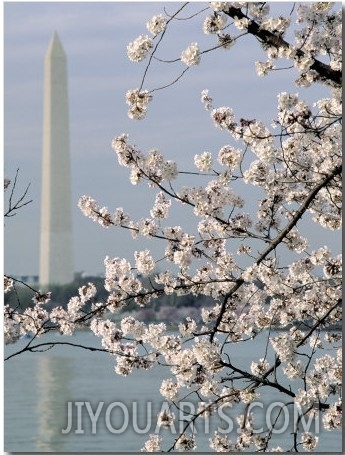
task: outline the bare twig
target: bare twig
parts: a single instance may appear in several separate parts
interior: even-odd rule
[[[21,197],[15,202],[13,202],[15,189],[17,185],[17,181],[18,177],[19,169],[17,169],[14,181],[11,190],[11,192],[8,203],[8,208],[6,212],[4,214],[5,217],[11,217],[16,215],[17,213],[16,211],[32,202],[32,200],[27,200],[25,201],[30,185],[31,184],[28,184]]]

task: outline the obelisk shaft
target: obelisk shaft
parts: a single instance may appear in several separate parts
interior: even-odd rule
[[[57,34],[55,33],[45,56],[44,71],[43,139],[42,182],[41,209],[40,263],[39,281],[41,286],[47,286],[53,284],[65,284],[73,281],[74,274],[72,244],[71,190],[70,152],[69,147],[69,122],[68,99],[67,70],[67,61],[65,53]]]

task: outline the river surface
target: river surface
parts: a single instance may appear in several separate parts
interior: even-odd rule
[[[135,371],[126,378],[114,374],[114,361],[109,354],[65,346],[57,346],[45,352],[35,353],[26,352],[5,362],[4,385],[4,430],[5,452],[139,452],[151,433],[155,431],[155,417],[164,404],[164,400],[158,392],[162,380],[170,376],[168,369],[157,367],[147,371]],[[266,345],[263,339],[255,344],[251,343],[250,353],[247,345],[239,345],[231,353],[232,362],[239,367],[248,367],[252,360],[258,359],[264,356]],[[39,341],[68,341],[89,346],[100,347],[100,340],[86,332],[79,332],[72,337],[64,337],[54,334],[45,335]],[[318,452],[341,452],[341,431],[329,432],[321,429]],[[201,426],[196,426],[198,437],[198,452],[209,452],[208,439],[213,434],[212,427],[208,428],[208,420],[204,420]],[[268,404],[285,399],[280,392],[266,391],[262,397],[262,402]],[[293,418],[288,428],[282,434],[276,435],[278,444],[286,450]],[[16,343],[5,347],[5,356],[19,350],[29,340],[21,340]],[[233,433],[228,435],[236,440],[236,425]],[[98,418],[94,417],[94,425],[90,417],[97,415],[97,409],[99,413]],[[73,426],[68,432],[69,420]],[[67,417],[69,412],[73,416],[72,420]],[[236,423],[235,415],[231,420]],[[227,423],[226,417],[221,424]]]

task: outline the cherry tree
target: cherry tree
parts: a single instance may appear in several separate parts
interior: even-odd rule
[[[215,128],[228,133],[228,142],[215,154],[203,151],[192,158],[193,172],[188,172],[188,185],[180,184],[187,171],[155,148],[145,153],[123,133],[113,139],[112,146],[120,166],[128,168],[132,185],[147,185],[155,194],[155,202],[146,218],[132,219],[123,208],[107,209],[86,194],[79,199],[79,207],[85,215],[105,228],[126,229],[133,238],[143,238],[164,244],[164,261],[147,249],[136,251],[133,259],[105,257],[105,285],[109,295],[106,302],[97,301],[97,289],[92,283],[79,289],[79,293],[69,301],[66,308],[59,306],[49,311],[44,307],[51,295],[37,291],[34,307],[22,311],[5,307],[5,339],[9,344],[28,332],[34,335],[21,352],[34,351],[46,345],[37,338],[50,330],[58,330],[66,336],[85,326],[102,340],[102,347],[114,357],[116,374],[127,376],[135,369],[149,369],[158,364],[167,369],[159,391],[168,405],[157,417],[158,432],[151,434],[143,451],[189,451],[198,448],[198,434],[194,427],[199,420],[217,418],[220,410],[231,409],[231,415],[236,416],[239,430],[235,435],[217,430],[209,437],[209,447],[215,451],[284,451],[275,440],[276,420],[260,428],[252,406],[268,390],[279,393],[282,413],[295,407],[299,412],[285,449],[295,451],[317,449],[319,436],[312,428],[305,431],[302,421],[320,416],[322,429],[329,431],[341,428],[341,334],[332,329],[341,322],[341,255],[327,247],[315,248],[312,237],[303,235],[300,228],[302,220],[318,225],[326,232],[338,231],[341,226],[341,43],[341,8],[332,2],[295,4],[288,15],[275,17],[270,12],[270,4],[263,2],[213,2],[201,5],[196,3],[194,14],[185,13],[186,3],[170,15],[166,10],[149,20],[146,32],[127,45],[129,60],[145,65],[138,88],[128,90],[126,97],[130,118],[143,121],[160,90],[175,85],[197,64],[202,72],[204,53],[229,51],[220,58],[231,58],[231,47],[243,45],[244,36],[252,38],[267,54],[266,61],[254,62],[258,77],[268,76],[275,71],[291,71],[297,91],[277,93],[277,109],[269,126],[256,119],[238,119],[231,106],[216,106],[207,87],[201,94],[202,104]],[[201,322],[190,316],[181,321],[176,332],[171,332],[164,323],[147,324],[130,315],[115,323],[106,315],[119,312],[131,302],[145,308],[162,295],[212,296],[214,306],[201,308]],[[191,17],[200,19],[200,31],[210,38],[209,48],[200,49],[197,36],[190,36],[191,44],[177,56],[167,59],[158,56],[161,44],[173,33],[175,22],[183,20],[187,28]],[[244,368],[233,361],[231,354],[236,347],[244,345],[250,354],[259,337],[264,337],[266,347],[262,359],[253,358],[249,366]],[[185,65],[171,81],[153,89],[146,89],[152,67],[159,75],[159,65]],[[195,221],[195,231],[187,232],[181,226],[169,223],[170,208],[182,205]],[[164,437],[180,418],[180,402],[194,399],[199,405],[184,416],[183,423],[172,441]],[[322,86],[329,95],[310,104],[303,100],[303,90],[314,85]],[[252,187],[257,211],[247,211],[248,187]],[[144,286],[140,276],[153,276],[150,286]],[[5,276],[5,291],[11,291],[13,281]]]

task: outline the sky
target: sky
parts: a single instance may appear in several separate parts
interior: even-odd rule
[[[29,195],[33,202],[20,210],[15,217],[4,219],[4,272],[10,275],[36,275],[39,268],[39,250],[43,91],[43,59],[53,34],[57,32],[67,55],[68,65],[71,164],[72,168],[72,194],[74,271],[96,274],[104,272],[104,256],[133,258],[134,251],[149,247],[158,258],[162,253],[162,244],[158,245],[153,241],[133,240],[128,232],[120,229],[104,229],[81,214],[77,206],[79,197],[88,194],[111,211],[122,206],[135,220],[148,216],[156,194],[144,185],[136,187],[130,184],[128,170],[119,166],[116,155],[111,148],[112,137],[127,132],[131,141],[144,151],[157,148],[169,159],[177,160],[180,169],[194,171],[194,155],[206,151],[217,153],[220,147],[231,142],[230,135],[215,129],[209,116],[199,100],[202,89],[209,89],[216,106],[232,106],[237,118],[260,119],[269,124],[276,115],[277,95],[280,91],[300,92],[292,83],[291,71],[278,71],[265,78],[257,78],[255,71],[255,60],[267,60],[255,39],[244,39],[228,51],[218,50],[204,55],[200,65],[191,68],[179,82],[166,89],[155,92],[145,121],[136,121],[128,119],[125,95],[127,90],[139,87],[146,63],[134,63],[128,60],[126,49],[128,44],[141,34],[149,34],[145,24],[152,16],[163,12],[164,5],[171,14],[182,5],[176,2],[5,2],[4,7],[4,175],[12,180],[19,168],[18,195],[30,184]],[[205,12],[191,20],[175,22],[166,35],[158,56],[170,59],[178,58],[183,50],[192,42],[197,42],[202,50],[212,47],[215,43],[214,38],[202,34],[202,23]],[[166,64],[156,62],[148,72],[145,88],[152,89],[165,85],[174,80],[184,67],[182,63]],[[176,208],[172,224],[180,224],[190,230],[195,230],[195,218],[188,210]],[[314,224],[308,232],[322,246],[327,243],[336,248],[339,241],[338,237],[319,230]],[[303,91],[303,98],[312,101],[328,94],[321,86]],[[184,18],[208,5],[193,2],[186,10]],[[273,6],[279,15],[291,10],[291,4],[278,3]],[[256,201],[252,186],[245,195]]]

